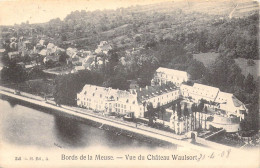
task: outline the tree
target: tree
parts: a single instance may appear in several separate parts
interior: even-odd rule
[[[187,107],[187,103],[185,103],[184,106],[183,113],[185,117],[189,116],[189,112]]]
[[[173,113],[175,113],[176,107],[176,105],[173,101],[172,103],[172,107]]]
[[[66,63],[66,59],[69,57],[65,54],[67,53],[61,52],[59,58],[59,62],[62,63]]]
[[[202,78],[206,70],[205,66],[203,65],[204,64],[194,59],[193,58],[189,65],[187,69],[187,71],[190,75],[192,80],[196,80]]]
[[[198,104],[199,118],[199,127],[201,127],[201,112],[203,111],[204,107],[204,101],[205,100],[201,99],[199,105]]]
[[[1,79],[5,80],[3,81],[18,83],[25,81],[27,79],[28,75],[24,68],[19,65],[18,65],[14,62],[10,62],[8,66],[3,68],[1,71]]]
[[[166,112],[165,108],[163,107],[161,107],[160,109],[162,116],[163,124],[164,126],[164,116]]]
[[[255,88],[255,85],[253,76],[249,73],[244,82],[245,92],[246,90],[246,92],[251,94]]]
[[[8,66],[10,62],[10,59],[8,55],[6,54],[8,53],[4,53],[2,57],[1,58],[1,63],[2,61],[3,65]]]
[[[155,110],[152,103],[150,103],[147,105],[147,109],[149,121],[148,125],[151,126],[155,125],[154,124],[154,122],[153,122],[155,118]]]
[[[195,117],[193,117],[193,122],[194,124],[193,124],[196,130],[196,120],[197,107],[195,103],[193,103],[191,107],[192,115],[192,117],[194,112],[195,113]],[[195,121],[195,122],[194,122],[194,121]]]
[[[146,102],[146,101],[143,102],[143,107],[144,113],[145,115],[145,108],[147,103]]]
[[[255,64],[254,60],[250,59],[247,61],[247,65],[250,66],[254,66]]]
[[[161,110],[160,105],[160,103],[158,101],[155,111],[156,109],[158,120],[160,117],[159,115],[161,111],[159,110]]]
[[[186,127],[186,132],[188,129],[188,123],[187,122],[189,117],[187,116],[189,116],[189,112],[187,107],[187,103],[185,103],[183,112],[185,117]]]
[[[85,70],[74,74],[60,75],[55,78],[55,86],[54,97],[55,101],[57,104],[76,105],[77,92],[78,94],[86,84],[101,86],[103,82],[103,78],[102,75],[96,72]]]
[[[207,128],[206,125],[207,127],[206,123],[207,119],[207,115],[206,115],[208,112],[207,106],[204,107],[205,119],[205,128]]]
[[[180,119],[182,114],[182,111],[180,102],[178,102],[177,105],[177,113],[178,119]]]

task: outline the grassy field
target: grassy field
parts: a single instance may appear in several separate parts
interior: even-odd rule
[[[259,77],[260,72],[258,67],[260,66],[260,60],[254,60],[255,64],[256,65],[250,66],[248,66],[247,61],[247,59],[242,58],[239,58],[235,59],[236,64],[241,68],[242,72],[242,74],[246,77],[249,73],[254,76],[255,80],[258,76]],[[205,65],[203,66],[209,67],[215,60],[218,56],[220,54],[216,53],[211,52],[207,53],[193,54],[193,58],[203,63]]]
[[[259,78],[259,68],[258,68],[260,65],[260,60],[254,60],[255,64],[256,65],[250,66],[248,66],[247,63],[247,59],[241,58],[237,58],[239,59],[235,59],[237,65],[241,68],[242,72],[243,75],[247,76],[249,73],[254,76],[255,80],[258,76]]]
[[[193,54],[193,58],[203,63],[205,67],[209,67],[215,60],[219,55],[219,53],[209,52],[207,53],[205,53]]]

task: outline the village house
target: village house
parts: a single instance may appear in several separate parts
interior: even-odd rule
[[[85,67],[83,66],[74,66],[74,67],[71,71],[71,73],[77,73],[77,72],[85,70]]]
[[[14,59],[20,56],[20,53],[17,51],[13,52],[8,52],[9,59]]]
[[[134,113],[136,117],[144,117],[144,114],[147,110],[147,105],[151,102],[155,108],[159,105],[164,105],[173,101],[179,98],[179,90],[173,87],[165,85],[159,86],[148,86],[144,88],[132,89],[128,91],[124,91],[117,89],[108,88],[90,85],[85,85],[80,93],[77,94],[77,106],[83,107],[94,110],[106,112],[115,112],[121,114],[125,114]]]
[[[66,53],[70,58],[75,57],[77,53],[78,52],[76,48],[67,48]]]
[[[153,86],[154,85],[158,85],[166,84],[170,82],[171,82],[175,85],[179,87],[183,82],[187,82],[189,78],[188,72],[182,71],[171,69],[160,67],[155,71],[154,77],[151,82]]]
[[[10,49],[17,50],[18,48],[18,44],[14,41],[9,44]]]
[[[5,49],[1,49],[0,47],[0,56],[2,57],[6,51]]]
[[[93,66],[92,63],[95,62],[95,56],[91,55],[88,56],[82,60],[82,66],[86,67],[84,68],[90,70],[91,70]]]
[[[44,64],[45,63],[50,60],[54,61],[55,62],[59,61],[59,56],[62,55],[63,52],[65,55],[65,49],[55,46],[53,43],[48,43],[47,47],[41,50],[38,54],[43,57],[44,57],[43,60]]]
[[[10,40],[10,42],[17,42],[17,38],[15,37],[11,37]]]
[[[108,43],[107,41],[101,41],[96,50],[95,49],[95,53],[100,54],[101,53],[108,54],[108,51],[112,49],[112,48]]]

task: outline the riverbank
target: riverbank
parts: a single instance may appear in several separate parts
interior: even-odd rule
[[[205,150],[209,148],[216,150],[224,150],[232,147],[228,147],[220,144],[209,142],[199,138],[197,140],[197,144],[190,143],[191,140],[184,136],[180,136],[169,133],[164,131],[158,130],[141,125],[135,126],[137,124],[124,121],[121,121],[98,115],[93,112],[89,110],[83,109],[76,107],[71,107],[63,105],[58,107],[55,105],[53,101],[46,101],[41,97],[22,92],[15,94],[15,90],[8,88],[0,87],[0,94],[13,98],[42,107],[57,111],[62,114],[68,114],[72,116],[79,117],[83,119],[90,120],[94,122],[99,123],[101,128],[109,128],[105,126],[109,126],[118,130],[118,134],[127,133],[127,135],[133,136],[137,135],[141,135],[147,137],[152,138],[171,143],[179,147],[183,147],[198,151]]]

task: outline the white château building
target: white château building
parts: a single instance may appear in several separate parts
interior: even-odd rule
[[[215,104],[215,108],[225,111],[229,116],[234,115],[239,117],[244,118],[244,113],[247,113],[247,109],[243,103],[236,98],[233,94],[219,91],[219,88],[209,86],[196,83],[192,86],[190,86],[182,84],[180,88],[180,92],[184,99],[185,98],[190,98],[194,100],[192,101],[198,102],[202,99]]]
[[[163,85],[159,86],[148,86],[144,88],[134,89],[127,91],[116,89],[102,87],[91,85],[85,85],[80,93],[77,94],[77,104],[78,106],[107,113],[110,112],[115,112],[120,114],[124,114],[133,113],[137,117],[144,117],[144,112],[148,111],[146,107],[148,103],[152,103],[155,108],[158,104],[163,105],[171,102],[179,98],[180,94],[179,95],[179,90],[172,86]]]
[[[151,82],[153,86],[146,86],[145,88],[133,89],[126,91],[115,89],[102,87],[91,85],[85,85],[81,92],[77,94],[77,104],[78,106],[99,111],[108,112],[115,112],[121,114],[135,113],[135,117],[144,117],[144,114],[147,110],[147,104],[152,103],[154,107],[161,106],[170,103],[175,100],[181,97],[191,99],[195,102],[199,103],[200,100],[203,99],[210,102],[210,106],[219,110],[225,111],[227,116],[231,116],[233,115],[239,117],[243,119],[246,112],[247,114],[247,109],[243,103],[237,99],[234,95],[230,93],[222,92],[218,88],[196,83],[192,86],[186,85],[181,83],[188,81],[189,76],[187,72],[164,68],[161,67],[156,70],[154,77]]]
[[[154,77],[151,82],[153,86],[154,85],[159,84],[159,85],[166,84],[169,82],[171,82],[178,87],[184,82],[187,82],[189,78],[188,72],[182,71],[171,69],[160,67],[155,71]]]

